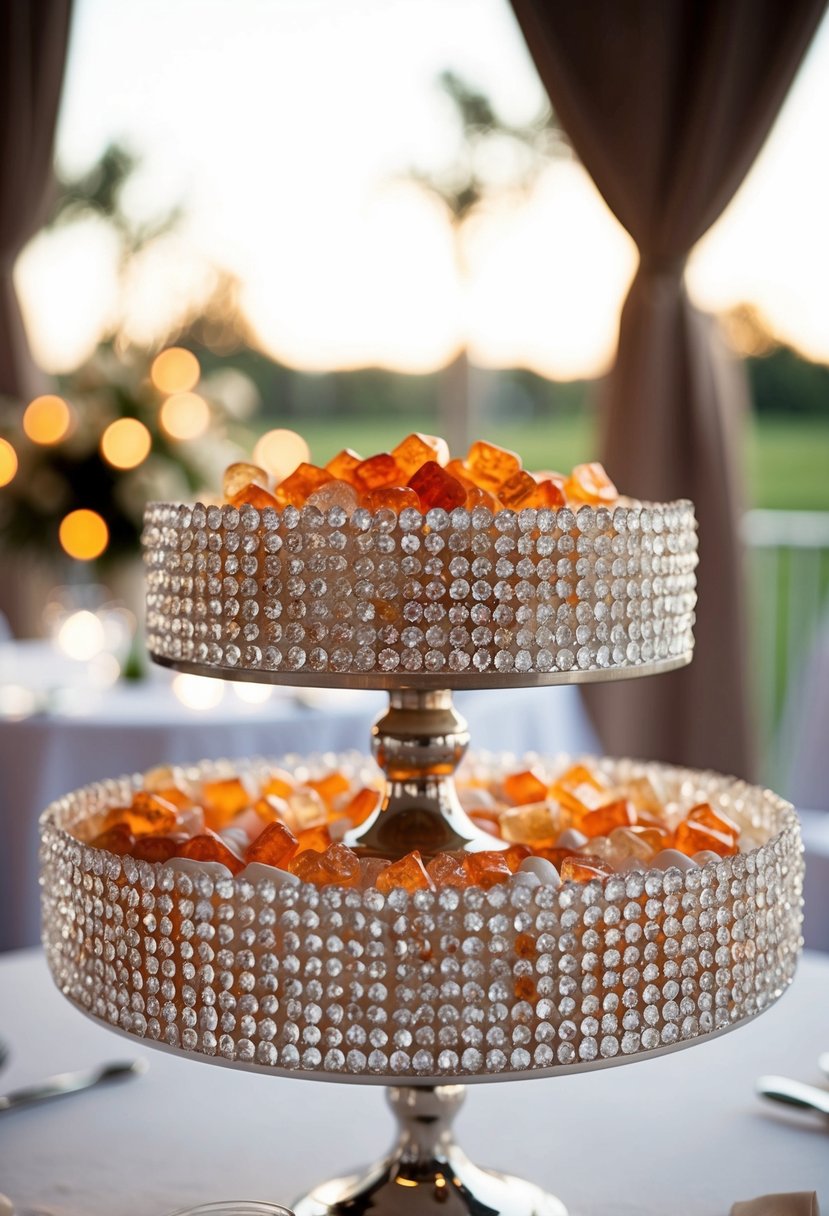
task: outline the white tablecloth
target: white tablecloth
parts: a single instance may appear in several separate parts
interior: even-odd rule
[[[169,674],[158,670],[141,684],[118,684],[77,712],[53,712],[16,721],[0,719],[0,951],[39,942],[37,879],[37,818],[53,799],[90,782],[140,771],[165,762],[184,763],[211,758],[369,749],[369,725],[388,700],[383,693],[309,690],[300,696],[279,687],[267,703],[253,706],[240,701],[229,686],[219,707],[201,712],[185,708],[171,692]],[[469,721],[473,748],[522,753],[595,752],[598,746],[575,687],[457,693],[456,704]],[[21,681],[28,673],[40,685],[49,678],[49,660],[42,647],[24,643],[0,649],[0,681]]]
[[[348,1172],[381,1156],[391,1142],[392,1122],[378,1088],[255,1076],[161,1053],[109,1033],[68,1006],[52,986],[40,953],[31,951],[0,959],[0,1028],[11,1049],[10,1065],[0,1074],[0,1089],[26,1084],[54,1072],[140,1055],[151,1065],[148,1074],[137,1080],[0,1116],[0,1186],[18,1205],[58,1216],[161,1216],[187,1204],[222,1198],[266,1199],[288,1203],[323,1178]],[[656,1060],[566,1078],[470,1087],[457,1129],[460,1142],[474,1161],[533,1179],[560,1196],[576,1216],[726,1216],[732,1202],[768,1192],[816,1190],[824,1206],[829,1200],[829,1139],[820,1120],[762,1102],[753,1093],[757,1075],[774,1071],[820,1085],[816,1056],[829,1045],[826,1010],[829,987],[829,960],[807,955],[788,994],[772,1010],[737,1032]]]

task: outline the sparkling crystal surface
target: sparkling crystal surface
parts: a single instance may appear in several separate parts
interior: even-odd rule
[[[147,508],[143,538],[147,578],[147,643],[152,654],[164,661],[212,667],[220,671],[365,678],[412,675],[452,678],[526,678],[627,669],[682,660],[692,652],[697,552],[696,522],[690,502],[648,505],[488,511],[487,507],[401,511],[287,506],[283,510],[154,504]]]
[[[782,993],[792,978],[801,944],[802,852],[796,818],[790,806],[771,793],[728,778],[662,766],[590,760],[608,784],[646,778],[677,800],[705,803],[738,825],[749,850],[688,868],[616,873],[603,880],[525,885],[520,874],[490,887],[363,890],[334,885],[318,888],[287,875],[253,881],[196,863],[140,861],[77,841],[70,833],[82,820],[129,803],[142,778],[98,782],[51,805],[41,818],[42,896],[45,952],[59,989],[89,1014],[140,1038],[247,1067],[309,1075],[375,1080],[515,1076],[585,1066],[690,1042],[759,1014]],[[277,762],[249,761],[250,777],[263,781],[278,766],[322,778],[332,759],[286,757]],[[515,758],[470,757],[472,774],[495,777],[515,766]],[[185,771],[193,780],[221,780],[240,765],[218,761]],[[368,762],[357,754],[336,758],[337,768],[363,783]],[[527,756],[523,766],[552,779],[566,767]]]

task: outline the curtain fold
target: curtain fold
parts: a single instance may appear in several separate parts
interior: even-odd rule
[[[53,140],[63,79],[70,24],[71,0],[4,0],[0,5],[0,395],[26,400],[42,388],[44,381],[31,359],[12,278],[15,260],[26,241],[35,233],[45,217],[52,181]]]
[[[726,352],[714,322],[691,305],[684,284],[684,266],[691,248],[724,210],[759,152],[824,10],[825,0],[673,0],[584,0],[574,3],[512,0],[515,12],[550,100],[576,151],[613,212],[638,244],[641,260],[622,311],[617,357],[605,395],[601,455],[610,473],[624,491],[648,499],[692,498],[699,518],[700,555],[695,658],[689,668],[664,676],[588,688],[585,695],[608,751],[752,776],[753,755],[745,643],[744,593],[738,528],[741,502],[739,468],[740,424],[749,400],[742,368]]]

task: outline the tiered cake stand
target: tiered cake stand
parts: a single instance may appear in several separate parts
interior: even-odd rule
[[[489,888],[388,893],[306,885],[288,877],[249,882],[121,858],[77,842],[71,830],[89,814],[127,800],[142,778],[99,783],[50,806],[42,819],[44,935],[50,965],[61,990],[86,1013],[153,1045],[232,1067],[291,1076],[385,1085],[401,1131],[391,1155],[367,1173],[325,1184],[297,1203],[299,1213],[445,1212],[562,1214],[564,1206],[532,1185],[473,1166],[452,1140],[451,1124],[468,1083],[549,1076],[649,1058],[724,1033],[763,1011],[790,983],[800,946],[801,851],[795,815],[776,795],[715,775],[624,761],[593,761],[612,783],[647,774],[677,800],[710,801],[740,823],[745,851],[707,866],[618,874],[603,882],[531,886],[515,880]],[[566,683],[656,674],[691,659],[697,533],[690,503],[579,510],[417,513],[265,510],[154,505],[147,511],[148,644],[155,661],[187,672],[262,682],[388,689],[391,707],[373,727],[373,752],[388,781],[385,799],[373,818],[345,839],[355,850],[374,857],[499,847],[466,816],[452,780],[469,738],[448,690]],[[295,768],[360,767],[361,757],[280,759]],[[492,757],[473,760],[481,774],[498,775],[507,761]],[[222,762],[206,763],[189,773],[198,780],[228,771]],[[250,775],[268,770],[268,761],[249,761]]]

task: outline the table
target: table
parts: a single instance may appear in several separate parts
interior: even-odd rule
[[[162,1216],[184,1205],[220,1198],[254,1198],[290,1202],[314,1183],[379,1157],[390,1142],[393,1127],[381,1092],[373,1087],[317,1083],[247,1074],[155,1051],[114,1035],[71,1008],[53,988],[40,951],[24,951],[0,958],[0,1027],[12,1050],[0,1083],[4,1090],[55,1072],[138,1055],[148,1060],[149,1072],[140,1079],[0,1116],[0,1186],[17,1204],[58,1216]],[[781,1073],[819,1084],[816,1057],[829,1041],[826,1017],[829,959],[806,954],[790,992],[769,1012],[735,1033],[656,1060],[566,1078],[472,1086],[457,1125],[460,1142],[474,1161],[528,1177],[559,1194],[575,1216],[726,1216],[733,1201],[768,1192],[816,1190],[825,1205],[829,1198],[829,1131],[815,1118],[768,1105],[754,1096],[754,1079],[763,1072]]]
[[[0,951],[39,942],[37,878],[37,820],[41,811],[58,796],[91,782],[150,768],[161,763],[191,763],[201,759],[368,749],[369,724],[387,702],[386,694],[343,690],[293,690],[276,687],[269,701],[255,706],[240,700],[229,683],[221,704],[208,710],[190,710],[172,695],[170,674],[155,668],[150,678],[137,684],[119,683],[84,704],[14,720],[0,719]],[[469,721],[474,748],[517,753],[595,752],[599,748],[576,687],[457,693],[457,706]],[[71,672],[58,673],[56,658],[43,643],[16,643],[0,647],[0,683],[27,680],[33,684],[72,679]]]

